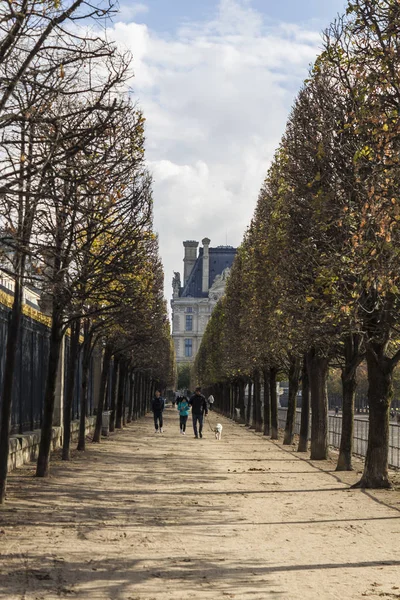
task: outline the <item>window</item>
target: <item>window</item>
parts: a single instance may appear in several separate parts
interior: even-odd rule
[[[186,310],[187,313],[191,313],[193,312],[193,308],[191,307],[187,307]]]
[[[185,357],[191,357],[192,355],[192,339],[185,339]]]
[[[188,331],[192,331],[193,327],[193,316],[191,315],[186,315],[186,323],[185,330]]]

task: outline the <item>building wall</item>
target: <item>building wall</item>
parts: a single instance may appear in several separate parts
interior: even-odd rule
[[[28,304],[34,307],[39,310],[40,293],[24,285],[23,292],[23,303]],[[14,291],[15,283],[13,278],[0,269],[0,289],[8,293],[13,297]]]
[[[202,337],[216,302],[208,298],[178,298],[171,301],[173,318],[172,327],[172,335],[175,347],[176,357],[176,363],[182,363],[193,362],[195,356],[200,346]],[[191,340],[192,344],[192,356],[186,356],[185,351],[185,340]],[[186,330],[186,316],[192,316],[192,330]]]
[[[182,286],[179,272],[174,272],[174,277],[172,282],[173,296],[171,301],[172,315],[172,335],[175,347],[176,364],[193,362],[201,343],[202,337],[217,301],[224,295],[227,278],[237,250],[230,246],[209,247],[210,241],[207,237],[201,241],[203,245],[197,256],[198,242],[193,240],[184,241],[184,281]],[[187,323],[187,317],[192,317],[192,327],[188,330]],[[187,354],[191,348],[190,356]]]

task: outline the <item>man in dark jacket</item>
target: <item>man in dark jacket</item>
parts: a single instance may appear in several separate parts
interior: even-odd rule
[[[154,397],[152,401],[151,408],[153,412],[154,417],[155,433],[159,433],[157,432],[163,433],[163,411],[165,407],[165,402],[161,395],[160,391],[157,390]]]
[[[189,403],[192,408],[192,412],[193,426],[195,438],[202,437],[203,421],[203,414],[208,415],[208,410],[207,403],[205,397],[201,393],[201,387],[196,387],[195,394],[190,397]],[[199,424],[199,430],[197,430],[197,421]]]

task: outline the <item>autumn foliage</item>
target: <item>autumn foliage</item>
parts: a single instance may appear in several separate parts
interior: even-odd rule
[[[400,6],[397,0],[352,0],[345,13],[324,32],[322,50],[297,96],[280,143],[261,189],[254,215],[234,264],[225,297],[212,316],[197,359],[197,375],[202,384],[219,387],[222,410],[233,417],[235,405],[239,407],[237,387],[241,381],[249,385],[256,430],[259,419],[257,382],[261,373],[264,384],[264,423],[274,419],[276,407],[271,379],[279,372],[289,380],[289,407],[285,443],[293,442],[293,419],[297,389],[303,364],[303,395],[311,391],[311,459],[327,459],[327,379],[330,366],[341,367],[343,388],[343,431],[338,469],[351,469],[352,429],[357,366],[365,359],[368,367],[369,440],[364,473],[358,485],[362,487],[388,487],[389,412],[392,396],[393,370],[400,359],[400,202],[398,194],[400,178],[399,142],[400,70],[398,47],[400,28]],[[304,415],[307,434],[308,416]]]

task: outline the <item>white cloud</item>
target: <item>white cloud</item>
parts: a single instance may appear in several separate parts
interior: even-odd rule
[[[138,15],[142,14],[146,14],[149,10],[148,6],[142,3],[137,3],[129,4],[119,3],[118,17],[118,21],[119,20],[126,22],[130,22]]]
[[[283,23],[272,26],[264,21],[262,15],[251,9],[245,0],[221,0],[215,19],[208,22],[187,24],[172,35],[162,37],[143,24],[117,22],[112,33],[116,40],[130,47],[133,53],[135,76],[132,86],[146,117],[147,158],[154,177],[155,224],[160,236],[160,245],[166,276],[166,297],[171,297],[172,270],[182,270],[183,240],[211,237],[211,245],[239,244],[253,213],[259,190],[274,152],[282,135],[290,106],[298,89],[318,51],[320,39],[319,33],[290,23]]]

